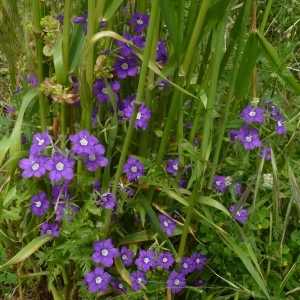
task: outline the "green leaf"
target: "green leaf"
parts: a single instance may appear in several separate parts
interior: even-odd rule
[[[3,136],[0,142],[0,165],[1,165],[5,157],[10,145],[10,138],[6,136]]]
[[[228,216],[230,216],[230,214],[228,210],[219,202],[212,198],[204,196],[200,196],[196,198],[196,203],[211,206],[223,212]]]
[[[115,14],[119,7],[123,2],[123,0],[115,0],[113,1],[106,1],[105,4],[103,16],[102,20],[104,21],[109,19]]]
[[[66,75],[64,71],[63,60],[62,47],[62,43],[63,37],[61,34],[57,39],[54,47],[53,54],[53,60],[55,71],[57,82],[61,84],[64,84],[65,82]]]
[[[23,261],[36,251],[37,249],[47,242],[53,239],[54,238],[52,236],[44,235],[38,237],[37,237],[34,239],[20,251],[13,257],[3,265],[1,267],[0,265],[0,269],[11,265],[19,263]]]
[[[145,230],[130,234],[124,237],[119,243],[119,245],[123,245],[128,244],[151,240],[158,236],[156,230],[152,229],[147,229],[149,230]]]

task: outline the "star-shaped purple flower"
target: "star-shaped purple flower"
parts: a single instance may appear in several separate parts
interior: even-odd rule
[[[178,163],[179,165],[179,158],[174,158],[176,159],[168,159],[167,161],[167,165],[166,170],[168,173],[174,175],[172,176],[176,176],[178,172],[179,168]]]
[[[286,129],[284,125],[285,120],[282,118],[278,118],[276,126],[276,134],[282,135],[287,133]]]
[[[207,258],[204,256],[199,252],[195,253],[191,256],[191,257],[194,262],[195,271],[196,270],[202,271],[203,267],[207,261]]]
[[[43,216],[47,211],[50,205],[50,201],[47,200],[47,196],[45,192],[42,192],[37,195],[33,196],[31,199],[30,211],[39,217]]]
[[[33,176],[36,177],[42,177],[46,173],[46,169],[45,165],[46,163],[49,159],[47,156],[43,155],[39,156],[31,156],[28,158],[21,159],[19,162],[19,167],[24,170],[22,174],[20,175],[24,178],[29,178]]]
[[[163,230],[168,236],[172,236],[173,235],[173,231],[176,227],[176,223],[172,220],[166,216],[162,214],[159,214],[158,217],[159,220]]]
[[[82,130],[76,134],[72,135],[68,135],[71,142],[73,142],[72,149],[75,154],[82,154],[86,153],[89,154],[93,154],[94,150],[94,145],[99,144],[99,140],[94,136],[90,134],[87,130]]]
[[[118,78],[123,79],[127,77],[128,76],[133,76],[137,75],[138,71],[137,64],[136,60],[133,58],[127,58],[121,59],[123,58],[117,58],[114,67],[114,69],[116,72]]]
[[[142,163],[132,156],[129,156],[126,162],[123,167],[123,172],[127,174],[127,177],[129,181],[135,181],[140,177],[144,175],[144,166]]]
[[[214,178],[213,183],[213,187],[217,190],[221,192],[223,192],[226,188],[227,187],[226,182],[226,177],[221,175],[215,175]]]
[[[124,286],[120,280],[117,279],[111,282],[111,286],[118,290],[119,291],[125,294],[127,293],[127,290],[125,286],[124,288]]]
[[[250,105],[246,105],[248,106],[240,113],[240,115],[244,120],[247,125],[253,122],[262,123],[266,122],[265,121],[264,112],[266,111],[262,108],[254,108]]]
[[[157,266],[161,266],[162,267],[166,270],[168,270],[170,267],[175,261],[174,257],[172,256],[171,252],[168,251],[163,253],[158,253],[157,264]]]
[[[147,284],[148,281],[145,275],[142,271],[138,270],[134,272],[133,271],[130,275],[130,278],[132,282],[131,288],[135,291],[139,290],[141,286],[141,284]]]
[[[111,275],[109,273],[105,272],[104,271],[102,267],[96,267],[94,270],[86,274],[85,279],[84,281],[88,283],[88,286],[89,292],[94,293],[92,292],[106,291],[109,283],[111,279]]]
[[[110,193],[104,193],[100,195],[100,200],[96,203],[99,205],[107,209],[113,209],[115,207],[116,203],[116,196],[114,194]]]
[[[174,293],[179,293],[186,285],[185,276],[181,273],[175,272],[177,271],[172,271],[169,278],[166,282],[167,287],[171,288],[173,294]]]
[[[151,116],[151,110],[146,107],[145,106],[145,102],[143,102],[141,106],[139,108],[135,122],[134,127],[135,128],[139,127],[140,128],[143,130],[147,130],[148,120]],[[134,110],[134,106],[130,106],[124,109],[124,113],[127,118],[131,118],[132,115]]]
[[[139,255],[139,257],[135,260],[135,264],[140,267],[141,267],[143,272],[145,272],[145,273],[149,271],[151,267],[155,267],[156,266],[156,262],[154,258],[155,254],[153,250],[148,251],[142,250],[140,250]]]
[[[129,266],[128,267],[132,265],[133,255],[135,253],[127,248],[128,247],[122,246],[120,253],[120,257],[122,261],[122,262],[125,266]]]
[[[119,252],[117,248],[114,248],[113,244],[111,239],[108,239],[104,241],[98,241],[94,242],[93,247],[95,251],[93,255],[92,256],[92,260],[96,263],[100,263],[100,262],[106,267],[111,267],[114,263],[113,259],[119,256]]]
[[[133,27],[136,33],[142,33],[144,29],[148,27],[150,16],[146,14],[143,14],[139,12],[134,12],[131,19],[127,21],[127,25]]]
[[[248,129],[248,128],[241,127],[239,130],[239,135],[238,133],[237,137],[243,144],[245,149],[247,150],[251,150],[257,147],[263,146],[262,145],[262,141],[259,140],[259,132],[257,129],[253,128]]]
[[[271,151],[270,147],[265,147],[261,149],[259,153],[260,158],[261,157],[264,157],[266,161],[267,160],[270,160],[271,158]]]
[[[44,234],[50,235],[55,237],[59,237],[58,224],[56,223],[51,223],[53,224],[47,223],[43,223],[41,226],[41,235],[46,235]]]
[[[39,134],[41,133],[34,134],[32,140],[32,145],[30,149],[30,154],[32,155],[36,155],[40,153],[44,150],[46,146],[50,145],[53,141],[51,136],[49,134],[48,130],[44,131],[46,132]]]
[[[180,268],[181,274],[186,275],[193,272],[195,269],[195,263],[193,259],[189,257],[183,257],[181,261],[181,262]]]
[[[235,214],[233,217],[234,219],[238,221],[242,224],[244,224],[246,220],[248,215],[248,211],[246,209],[240,208]],[[229,212],[231,212],[231,213],[235,210],[235,206],[230,206],[229,208]]]
[[[97,95],[97,100],[100,104],[104,104],[108,101],[110,100],[110,96],[104,80],[105,79],[97,79],[95,82],[95,84],[92,89],[93,93]],[[120,89],[120,83],[117,81],[111,81],[113,82],[109,82],[110,87],[112,90],[114,94],[115,99],[118,100],[118,96],[116,92]]]
[[[108,159],[105,157],[103,155],[105,151],[104,145],[98,144],[91,149],[91,152],[94,151],[93,153],[85,154],[83,161],[89,171],[96,171],[99,167],[103,167],[108,165]]]

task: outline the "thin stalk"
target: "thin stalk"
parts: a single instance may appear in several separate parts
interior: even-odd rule
[[[259,31],[263,36],[265,28],[267,21],[268,18],[271,11],[272,3],[273,5],[273,0],[269,0],[265,9],[264,12],[263,16],[259,30]]]
[[[205,116],[204,123],[203,135],[201,145],[200,157],[199,157],[202,162],[208,159],[211,149],[209,146],[209,142],[211,139],[211,134],[213,118],[213,110],[215,103],[216,94],[219,75],[219,71],[222,55],[223,46],[229,9],[227,9],[222,18],[220,22],[216,33],[216,37],[215,52],[212,59],[212,70],[209,90],[208,95],[208,99]],[[204,176],[201,176],[200,179],[195,182],[190,200],[188,209],[180,242],[177,258],[177,262],[181,261],[185,251],[186,242],[192,217],[194,210],[195,201],[197,197],[200,186],[201,187]],[[205,168],[203,164],[199,173],[204,173]]]
[[[197,19],[195,25],[191,38],[182,66],[182,71],[183,75],[185,75],[189,69],[192,58],[196,49],[197,44],[199,35],[200,35],[205,17],[210,3],[210,0],[203,0]]]
[[[252,98],[257,98],[257,88],[256,84],[257,78],[257,73],[256,66],[254,66],[254,68],[252,76]],[[252,11],[252,31],[256,31],[257,30],[256,26],[256,22],[257,14],[256,16],[257,11],[256,4],[256,0],[253,0]]]
[[[33,24],[35,39],[36,37],[36,50],[37,70],[37,75],[39,84],[43,83],[43,53],[42,34],[40,22],[41,20],[41,2],[38,0],[33,0],[32,3],[33,7],[33,11],[34,25]],[[44,132],[46,129],[46,111],[45,98],[41,91],[39,94],[39,110],[41,127],[41,131]]]
[[[152,3],[148,32],[146,40],[146,44],[140,73],[137,95],[135,103],[135,108],[131,117],[128,129],[123,146],[116,173],[113,186],[112,193],[116,194],[118,189],[118,185],[121,177],[123,166],[124,165],[128,150],[132,137],[134,129],[134,126],[138,111],[141,105],[144,95],[144,91],[147,73],[148,65],[149,60],[151,51],[154,29],[156,25],[159,5],[159,0],[154,0]],[[105,226],[104,231],[106,236],[108,232],[111,219],[112,210],[108,210],[106,215],[105,222]]]
[[[223,138],[230,112],[230,106],[234,92],[235,82],[236,80],[243,49],[244,42],[247,31],[247,23],[248,17],[250,13],[251,7],[251,1],[244,2],[245,7],[244,14],[242,20],[243,20],[240,26],[241,29],[235,57],[233,65],[233,68],[229,86],[226,100],[224,109],[223,110],[223,114],[221,119],[222,121],[220,131],[218,135],[218,138],[215,150],[210,177],[208,184],[208,188],[211,188],[219,159],[221,148],[223,142]]]

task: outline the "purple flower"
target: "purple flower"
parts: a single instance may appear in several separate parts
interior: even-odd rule
[[[196,288],[197,287],[198,287],[206,285],[206,280],[201,279],[203,278],[200,278],[196,279],[194,284]]]
[[[135,128],[139,127],[140,128],[143,130],[147,130],[148,120],[151,116],[151,110],[146,107],[144,101],[141,106],[139,108],[135,122],[134,127]],[[124,113],[127,118],[131,118],[132,114],[133,114],[134,108],[133,106],[130,106],[124,109]]]
[[[242,224],[244,224],[246,220],[248,215],[248,211],[246,209],[240,208],[235,214],[233,217],[234,219],[238,221]],[[235,206],[230,206],[229,208],[229,212],[231,212],[231,213],[235,210]]]
[[[178,172],[179,168],[178,163],[179,165],[179,158],[174,158],[176,159],[168,159],[167,162],[167,166],[166,170],[168,173],[174,175],[172,176],[176,176]]]
[[[50,205],[50,202],[46,199],[47,196],[45,192],[42,192],[37,195],[33,196],[31,199],[30,211],[39,217],[43,216],[47,211]]]
[[[200,270],[202,270],[204,265],[207,261],[207,258],[204,256],[199,252],[198,253],[194,253],[191,257],[194,262],[195,271],[196,270],[202,271]]]
[[[120,280],[117,279],[111,282],[111,286],[125,294],[127,293],[127,290],[125,286],[124,288],[124,286]]]
[[[123,167],[123,172],[127,174],[127,177],[129,181],[135,181],[140,177],[144,175],[144,165],[132,156],[129,156],[126,162]]]
[[[48,159],[45,163],[45,168],[50,171],[50,179],[52,182],[56,182],[62,179],[63,178],[69,180],[73,179],[74,175],[74,173],[72,167],[73,167],[75,163],[75,159],[63,156],[63,155],[57,152],[53,155],[52,159]]]
[[[134,272],[133,271],[130,275],[130,278],[132,282],[131,288],[135,291],[140,289],[142,283],[143,285],[147,284],[147,279],[142,271],[138,270]]]
[[[193,272],[194,271],[196,267],[195,263],[193,259],[188,257],[183,257],[181,261],[180,270],[182,275],[186,275]]]
[[[89,154],[93,154],[94,150],[94,146],[99,143],[98,139],[92,135],[86,130],[82,130],[76,134],[72,135],[68,135],[71,142],[73,142],[72,149],[75,154],[81,154],[85,153]]]
[[[250,105],[246,105],[248,106],[240,113],[240,115],[244,120],[247,125],[253,122],[264,123],[265,121],[264,114],[265,110],[262,108],[254,108]]]
[[[116,196],[114,194],[110,193],[103,193],[102,195],[101,193],[100,200],[96,203],[99,205],[107,209],[113,209],[115,207],[116,203]]]
[[[234,130],[230,130],[229,135],[231,141],[235,141],[239,133],[239,131]]]
[[[226,188],[227,187],[226,182],[226,177],[224,176],[219,175],[215,175],[214,177],[213,186],[215,189],[221,192],[223,192]]]
[[[111,275],[109,273],[105,272],[104,271],[102,267],[96,267],[94,270],[86,274],[85,279],[84,281],[88,283],[89,287],[88,288],[90,293],[101,291],[106,291],[106,290],[111,279]]]
[[[45,149],[45,147],[51,144],[52,142],[52,138],[49,134],[48,130],[44,131],[46,132],[39,134],[41,133],[34,134],[32,140],[33,143],[30,149],[31,156],[32,155],[36,155],[38,154]]]
[[[131,19],[127,21],[127,25],[133,27],[136,33],[142,33],[143,30],[148,27],[150,16],[146,14],[142,14],[138,12],[134,12]]]
[[[35,86],[38,86],[38,78],[32,75],[27,75],[28,83]]]
[[[162,40],[158,40],[158,43],[156,55],[156,62],[162,65],[165,65],[167,62],[168,58],[168,54],[165,48],[165,46]]]
[[[259,139],[259,132],[257,129],[253,128],[248,129],[243,127],[242,126],[239,130],[239,135],[238,133],[237,137],[243,144],[245,149],[247,150],[251,150],[255,148],[255,147],[259,147],[262,146],[262,142]]]
[[[235,181],[233,184],[234,190],[236,194],[240,196],[242,193],[242,186],[239,182]]]
[[[157,264],[155,265],[163,267],[164,269],[168,270],[170,267],[175,261],[175,260],[172,255],[171,252],[168,251],[163,253],[158,253]]]
[[[60,199],[67,200],[71,198],[72,196],[69,191],[68,188],[68,184],[69,186],[70,181],[65,181],[65,182],[59,185],[57,185],[53,186],[52,191],[51,193],[54,198],[54,201],[57,201],[58,196],[59,198]]]
[[[46,169],[44,165],[49,159],[47,156],[43,155],[39,156],[31,156],[28,158],[21,159],[19,162],[19,167],[23,169],[24,170],[22,174],[20,175],[24,178],[29,178],[33,176],[38,177],[42,177],[46,173]]]
[[[14,107],[9,106],[6,107],[6,112],[9,113],[13,113],[17,111],[13,108]]]
[[[105,151],[104,145],[98,144],[96,145],[95,145],[91,151],[95,151],[92,153],[86,154],[84,160],[83,158],[83,163],[86,164],[87,169],[90,171],[96,171],[99,167],[103,167],[108,165],[108,159],[105,157],[103,155]]]
[[[83,13],[83,16],[75,17],[73,20],[74,23],[82,23],[84,24],[83,28],[85,36],[87,33],[87,13],[86,9]]]
[[[55,237],[59,237],[58,226],[58,224],[56,223],[51,223],[53,224],[47,223],[43,223],[41,226],[41,235],[46,235],[44,234],[50,235]]]
[[[271,116],[272,117],[276,120],[280,119],[281,117],[280,109],[275,106],[272,101],[265,99],[264,102],[265,108],[266,106],[267,111],[269,111]]]
[[[120,257],[122,261],[122,263],[126,266],[130,266],[132,265],[133,251],[130,250],[126,247],[124,245],[121,249],[120,253]]]
[[[77,206],[76,206],[68,201],[69,202],[62,203],[57,205],[56,212],[56,216],[55,221],[59,221],[62,219],[64,212],[66,213],[68,221],[71,221],[73,215],[77,214],[80,210],[81,209]],[[55,202],[56,204],[56,201]]]
[[[134,55],[135,53],[134,51],[129,44],[122,41],[116,40],[117,45],[120,47],[119,50],[119,54],[124,57],[131,56],[129,55]],[[132,37],[128,32],[125,32],[123,35],[127,40],[132,41],[133,38]]]
[[[177,293],[181,291],[186,285],[185,276],[182,274],[175,271],[171,271],[169,279],[166,282],[167,287],[171,288],[172,292],[173,293]]]
[[[159,220],[163,230],[168,236],[172,236],[173,235],[173,231],[176,227],[176,223],[172,220],[166,216],[162,214],[159,214],[158,217]]]
[[[110,100],[110,96],[104,80],[105,79],[97,79],[95,82],[95,84],[92,89],[93,93],[97,95],[97,100],[100,104],[104,104],[108,101]],[[109,82],[110,87],[112,90],[114,94],[115,99],[118,100],[118,96],[116,93],[120,88],[120,83],[117,81],[111,81],[113,82]]]
[[[119,256],[119,252],[117,248],[114,248],[113,244],[111,239],[108,239],[104,241],[98,241],[94,242],[93,247],[95,251],[92,256],[92,260],[96,263],[98,263],[102,262],[105,267],[110,267],[114,264],[113,259]]]
[[[143,250],[140,250],[139,255],[139,256],[135,261],[135,263],[136,265],[141,267],[143,272],[147,272],[149,271],[151,267],[155,267],[156,266],[156,262],[154,259],[154,254],[155,256],[154,250],[147,251]]]
[[[117,74],[117,77],[122,79],[127,77],[128,76],[135,76],[138,72],[137,63],[135,59],[133,58],[128,58],[122,59],[118,58],[115,63],[114,68]]]
[[[271,151],[270,147],[264,147],[266,148],[262,148],[259,153],[260,158],[261,157],[264,157],[266,161],[267,160],[270,160],[271,158]]]
[[[283,118],[279,118],[277,121],[276,128],[276,133],[281,135],[282,134],[286,134],[286,132],[287,132],[285,127],[284,124],[284,120]]]

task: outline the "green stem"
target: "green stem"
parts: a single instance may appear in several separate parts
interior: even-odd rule
[[[34,27],[34,33],[36,40],[36,48],[37,70],[37,74],[39,85],[43,82],[44,75],[43,77],[43,53],[42,34],[40,22],[41,20],[41,14],[40,10],[42,3],[38,0],[33,0],[32,3],[33,7]],[[39,96],[39,110],[41,126],[41,130],[43,133],[46,129],[46,111],[45,98],[44,96],[40,91]]]
[[[227,9],[222,18],[219,24],[216,34],[217,38],[215,46],[215,52],[212,59],[212,70],[208,98],[204,123],[204,127],[200,155],[200,161],[205,161],[209,156],[210,149],[209,142],[211,138],[211,134],[213,117],[213,110],[215,103],[216,93],[218,81],[219,74],[219,70],[222,54],[223,46],[228,14],[229,10]],[[189,203],[188,211],[186,217],[183,230],[178,252],[177,261],[181,261],[185,251],[186,242],[189,231],[190,224],[194,210],[195,201],[197,197],[199,189],[205,176],[200,176],[200,179],[195,182],[192,193]],[[203,164],[201,168],[200,174],[204,174],[205,168]]]
[[[223,108],[222,122],[214,154],[213,162],[209,180],[208,184],[208,188],[212,187],[213,180],[215,175],[223,141],[223,138],[225,131],[230,112],[230,106],[234,92],[235,84],[239,67],[240,60],[241,60],[244,43],[245,38],[247,30],[247,21],[250,14],[251,6],[251,1],[244,2],[245,7],[244,14],[242,19],[242,23],[240,25],[240,34],[235,57],[233,65],[233,69],[229,86],[226,100],[224,110]]]
[[[271,11],[272,3],[273,5],[273,0],[269,0],[265,9],[264,12],[263,16],[259,30],[259,31],[263,36],[265,28],[267,20]]]

